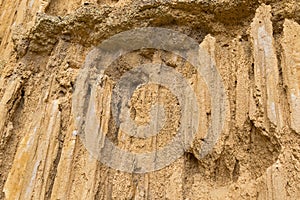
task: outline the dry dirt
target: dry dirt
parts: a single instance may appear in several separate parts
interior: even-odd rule
[[[102,0],[83,1],[79,0],[0,0],[0,199],[62,199],[221,199],[256,199],[267,200],[300,199],[300,0],[295,0],[184,0],[180,1],[168,0],[122,0],[118,1]],[[120,32],[141,27],[163,27],[183,33],[196,40],[210,55],[211,59],[207,64],[215,63],[223,81],[227,98],[227,107],[225,125],[214,148],[202,159],[199,154],[207,129],[211,122],[211,96],[204,82],[190,63],[172,53],[153,49],[149,49],[132,52],[116,60],[105,72],[106,79],[101,89],[99,100],[101,105],[110,101],[111,89],[125,72],[140,64],[151,63],[164,63],[182,74],[192,86],[200,103],[200,128],[192,145],[183,156],[170,165],[160,170],[143,174],[127,173],[110,168],[93,158],[88,152],[76,132],[72,102],[72,96],[78,74],[83,65],[87,54],[104,40]],[[131,117],[139,126],[150,122],[149,112],[152,105],[158,103],[164,105],[166,118],[164,126],[156,136],[144,139],[133,138],[118,130],[110,116],[104,116],[101,122],[105,123],[106,136],[118,146],[136,153],[157,150],[169,142],[176,133],[180,124],[180,107],[176,98],[168,88],[153,84],[136,89],[131,99]]]

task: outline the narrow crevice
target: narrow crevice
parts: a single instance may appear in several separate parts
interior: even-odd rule
[[[62,130],[62,125],[61,125],[59,133],[57,140],[58,140],[58,145],[59,143],[57,154],[52,165],[52,168],[50,169],[49,178],[48,177],[49,184],[46,185],[49,185],[46,191],[45,198],[46,199],[51,199],[52,191],[54,184],[57,172],[58,167],[62,153],[63,146],[64,142],[64,137],[61,130]]]
[[[239,160],[236,159],[236,160],[233,171],[232,176],[233,181],[236,182],[238,179],[240,175],[240,167]]]

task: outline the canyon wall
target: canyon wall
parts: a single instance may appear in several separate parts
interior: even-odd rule
[[[83,1],[79,0],[0,0],[0,192],[0,199],[180,199],[292,199],[300,199],[300,0],[235,0],[231,1],[187,0],[180,1],[158,0]],[[85,87],[77,82],[84,66],[89,64],[89,58],[93,58],[95,47],[118,33],[144,27],[159,27],[185,34],[198,43],[201,50],[199,55],[202,65],[215,69],[221,77],[222,85],[210,86],[191,62],[171,52],[152,48],[136,50],[118,58],[100,75],[98,88],[90,93],[97,96],[94,108],[96,118],[87,116],[88,129],[101,129],[101,140],[109,139],[120,148],[138,154],[142,152],[156,152],[169,143],[181,127],[189,127],[197,123],[199,127],[189,148],[184,150],[183,155],[167,166],[146,173],[126,172],[108,166],[88,151],[76,120],[78,110],[83,109],[82,104],[74,99],[76,89]],[[164,64],[180,74],[191,87],[198,102],[197,111],[199,115],[198,123],[184,120],[180,101],[171,89],[157,84],[146,84],[135,90],[130,98],[129,110],[131,119],[139,126],[154,122],[154,130],[158,129],[160,121],[164,123],[158,134],[147,138],[134,138],[120,129],[111,112],[113,108],[113,89],[122,78],[125,73],[133,70],[135,65]],[[224,123],[211,149],[202,155],[210,129],[217,130],[221,122],[213,119],[219,116],[214,109],[214,98],[220,87],[224,89],[224,109],[219,111],[224,117]],[[154,104],[162,105],[164,112],[154,119],[150,115]],[[121,165],[127,162],[116,156],[110,157]]]

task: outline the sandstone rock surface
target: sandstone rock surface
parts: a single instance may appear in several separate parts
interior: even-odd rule
[[[22,0],[18,1],[0,0],[0,199],[169,199],[279,199],[300,199],[300,2],[296,0],[253,0],[216,1],[200,0],[137,0],[104,1],[60,0]],[[154,104],[163,105],[164,113],[157,117],[158,121],[165,117],[164,126],[156,128],[160,134],[147,138],[135,138],[120,130],[112,119],[111,108],[113,88],[121,77],[136,66],[144,64],[162,63],[181,74],[191,86],[197,97],[199,106],[199,128],[191,147],[178,159],[170,165],[160,170],[147,173],[128,173],[111,168],[95,159],[86,149],[77,131],[75,113],[76,107],[73,96],[77,78],[89,53],[103,41],[120,32],[142,27],[162,27],[180,32],[194,39],[210,58],[203,56],[199,51],[199,57],[206,66],[217,69],[223,82],[226,98],[225,123],[213,148],[203,157],[200,153],[206,142],[205,138],[214,117],[211,98],[220,90],[215,86],[211,92],[205,81],[191,64],[176,54],[156,49],[143,49],[129,53],[117,59],[102,74],[99,86],[93,93],[97,98],[94,111],[98,118],[88,128],[100,128],[103,134],[100,142],[107,138],[120,148],[137,153],[157,151],[170,142],[181,125],[181,108],[175,95],[168,88],[154,84],[144,85],[133,92],[130,103],[130,117],[139,126],[151,123],[151,109]],[[121,160],[120,165],[127,162]]]

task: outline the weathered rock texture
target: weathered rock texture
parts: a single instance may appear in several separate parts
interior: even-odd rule
[[[210,1],[206,0],[160,1],[109,1],[53,0],[0,0],[0,183],[0,199],[164,199],[300,199],[300,2],[296,0],[258,0]],[[111,94],[111,87],[122,74],[136,65],[143,63],[164,63],[180,72],[192,84],[201,104],[200,111],[202,125],[191,149],[175,162],[162,170],[144,174],[131,174],[117,171],[102,164],[96,160],[87,152],[75,130],[72,106],[72,93],[76,78],[88,52],[107,38],[117,33],[134,28],[153,26],[169,28],[186,34],[198,41],[201,46],[209,52],[211,59],[207,64],[215,63],[223,80],[228,100],[228,111],[226,115],[226,124],[214,149],[205,158],[200,158],[198,153],[211,116],[210,95],[201,77],[197,76],[194,68],[182,59],[168,52],[153,50],[141,50],[122,57],[105,72],[107,77],[101,89],[99,108],[103,109]],[[138,124],[149,123],[148,114],[151,105],[157,101],[165,105],[168,118],[166,125],[159,135],[144,140],[132,138],[121,132],[115,134],[117,130],[113,123],[105,115],[103,121],[108,137],[118,145],[134,152],[152,151],[166,144],[176,132],[179,125],[180,111],[176,99],[168,89],[153,84],[136,91],[132,98],[132,106],[135,111],[132,116]]]

